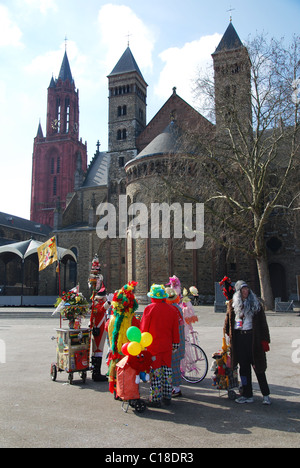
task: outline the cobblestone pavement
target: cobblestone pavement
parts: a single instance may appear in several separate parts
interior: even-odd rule
[[[262,406],[260,392],[254,378],[255,402],[250,405],[239,405],[211,386],[211,371],[202,383],[195,385],[182,383],[182,397],[172,401],[171,406],[158,409],[147,409],[143,414],[136,414],[130,406],[126,414],[121,407],[121,402],[115,401],[109,392],[107,382],[93,382],[90,371],[85,385],[75,373],[73,386],[68,384],[66,372],[59,374],[55,383],[50,380],[50,364],[55,361],[56,343],[50,338],[56,335],[55,329],[59,326],[59,318],[0,318],[0,447],[61,447],[144,448],[157,448],[180,449],[211,447],[299,447],[300,419],[300,313],[269,313],[267,316],[272,338],[271,349],[268,355],[268,368],[267,375],[271,390],[272,406]],[[196,327],[199,332],[201,345],[206,352],[211,364],[211,354],[221,348],[224,314],[214,313],[213,307],[197,307],[199,319]],[[144,384],[140,387],[141,397],[147,397],[149,386]]]

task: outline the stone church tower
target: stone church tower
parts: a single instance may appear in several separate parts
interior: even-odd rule
[[[224,131],[224,127],[231,127],[231,131],[236,124],[242,127],[247,126],[247,133],[251,130],[252,115],[251,98],[251,63],[247,49],[242,43],[231,21],[218,46],[212,55],[214,67],[215,95],[215,103],[216,129],[220,137]]]
[[[137,139],[146,126],[146,113],[147,85],[130,49],[129,45],[112,71],[108,76],[109,102],[108,141],[108,153],[110,161],[108,173],[108,201],[115,207],[117,215],[117,226],[116,239],[105,239],[105,249],[109,260],[106,275],[108,285],[116,285],[126,282],[126,226],[119,223],[119,207],[120,195],[126,197],[126,176],[124,168],[125,164],[137,155]]]
[[[53,227],[56,222],[55,218],[65,209],[68,194],[79,188],[83,180],[83,176],[87,166],[87,148],[79,138],[79,93],[75,86],[66,52],[65,52],[59,74],[58,79],[52,78],[48,89],[47,110],[46,134],[45,138],[40,123],[34,142],[32,165],[32,187],[30,220]]]
[[[186,151],[182,154],[177,138],[180,131],[199,132],[217,145],[221,143],[229,124],[238,120],[250,130],[251,114],[250,78],[251,66],[247,50],[243,45],[231,22],[212,56],[215,74],[215,93],[216,123],[211,123],[178,95],[175,86],[170,97],[157,112],[150,122],[146,123],[147,85],[129,47],[125,51],[108,77],[108,151],[100,151],[100,143],[81,183],[80,178],[86,162],[86,148],[78,139],[77,126],[78,120],[78,97],[66,56],[58,80],[51,80],[48,96],[47,133],[45,139],[40,125],[34,142],[32,204],[32,217],[45,215],[54,210],[58,195],[66,206],[59,220],[55,211],[56,226],[52,232],[58,236],[60,246],[70,248],[78,257],[76,280],[85,296],[89,295],[87,281],[93,256],[96,252],[102,265],[102,272],[108,292],[112,292],[130,280],[138,280],[137,297],[142,302],[147,300],[147,294],[153,282],[164,283],[175,274],[186,288],[194,284],[205,297],[214,297],[214,285],[226,274],[234,280],[245,278],[255,290],[259,291],[255,262],[234,253],[228,255],[219,246],[204,242],[203,247],[186,249],[187,237],[174,236],[156,237],[151,235],[152,221],[149,217],[140,222],[139,229],[148,229],[148,236],[133,237],[135,226],[130,222],[139,216],[137,202],[147,206],[147,217],[150,212],[151,204],[164,202],[170,207],[186,202],[160,189],[159,175],[166,173],[172,157],[174,171],[167,172],[174,181],[182,169],[191,175],[191,183],[205,184],[205,175],[194,174],[191,164],[185,161]],[[295,261],[286,248],[271,237],[269,244],[274,251],[268,251],[270,262],[274,264],[274,275],[280,265],[289,273],[287,285],[291,284],[296,271],[289,266]],[[103,228],[103,236],[99,236],[98,224],[106,215],[98,210],[107,203],[115,209],[115,236],[109,237]],[[52,193],[54,186],[54,178],[62,175],[62,162],[63,156],[68,162],[69,185],[66,194],[57,191],[56,198]],[[292,287],[282,289],[281,297],[288,297],[293,291]],[[173,224],[177,213],[175,209],[169,213]],[[163,218],[161,214],[157,223],[161,230]],[[286,246],[294,245],[296,239],[290,239]],[[270,231],[274,237],[275,225]],[[170,90],[176,83],[170,83]],[[63,153],[64,145],[69,147]]]

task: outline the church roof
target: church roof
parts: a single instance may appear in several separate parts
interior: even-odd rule
[[[13,215],[2,212],[0,212],[0,227],[4,227],[26,232],[30,235],[38,234],[38,235],[47,237],[50,234],[51,228],[48,226],[26,219]],[[11,239],[7,239],[0,236],[0,246],[12,242]]]
[[[73,78],[71,72],[70,66],[66,51],[65,52],[59,74],[58,79],[62,79],[63,82],[67,80],[67,78],[70,82],[71,83],[73,82]]]
[[[37,134],[36,136],[39,138],[43,138],[44,137],[43,134],[41,123],[40,121],[39,124]]]
[[[225,32],[220,42],[213,55],[217,53],[225,51],[238,49],[243,47],[243,45],[232,23],[233,22],[230,22],[228,27]]]
[[[141,72],[129,47],[129,45],[118,62],[112,71],[108,76],[109,77],[116,75],[127,73],[134,72],[134,71],[138,73],[144,81],[145,81]]]
[[[87,187],[91,187],[106,186],[108,183],[108,173],[110,158],[108,152],[98,152],[94,157],[89,166],[86,177],[82,185],[85,189]]]
[[[126,166],[134,162],[144,158],[155,156],[163,155],[172,154],[180,152],[180,148],[179,141],[180,131],[175,121],[171,121],[161,134],[155,137],[135,158],[127,163]]]

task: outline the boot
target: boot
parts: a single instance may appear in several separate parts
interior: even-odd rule
[[[93,356],[92,359],[92,365],[93,369],[92,374],[92,379],[95,381],[107,381],[107,380],[106,376],[102,375],[101,374],[102,357],[97,357]]]

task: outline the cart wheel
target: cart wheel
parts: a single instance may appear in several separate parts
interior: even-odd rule
[[[56,381],[57,375],[57,366],[54,364],[51,365],[51,369],[50,373],[52,381]]]
[[[87,382],[86,381],[87,374],[84,370],[82,373],[81,371],[80,377],[81,375],[82,383],[83,383]]]
[[[68,380],[70,385],[74,384],[73,383],[73,373],[69,373],[68,376]]]
[[[234,400],[238,397],[237,396],[234,390],[229,390],[228,393],[228,397],[230,400]]]
[[[136,412],[141,413],[143,413],[146,409],[146,405],[144,401],[142,400],[137,400],[135,406],[135,408]]]

